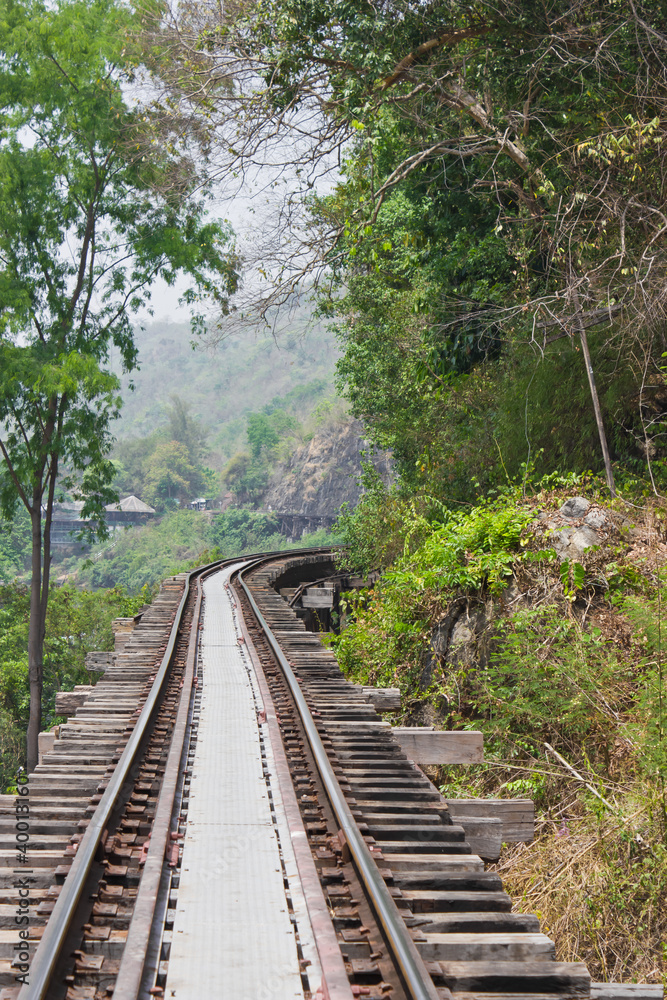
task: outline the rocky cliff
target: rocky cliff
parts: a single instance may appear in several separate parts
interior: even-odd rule
[[[269,507],[274,511],[300,514],[307,517],[335,517],[341,505],[346,502],[354,506],[358,501],[362,491],[358,481],[362,471],[362,462],[371,461],[386,483],[392,478],[390,452],[374,452],[364,436],[364,428],[361,422],[352,418],[343,418],[334,421],[316,433],[310,441],[296,450],[287,463],[279,467],[273,475],[262,506]]]

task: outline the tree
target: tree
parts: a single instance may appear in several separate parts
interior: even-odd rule
[[[204,219],[204,203],[193,196],[197,176],[182,149],[172,145],[153,148],[149,157],[130,140],[145,112],[130,105],[128,94],[140,57],[130,40],[133,11],[114,0],[43,2],[36,0],[2,0],[0,22],[2,61],[0,68],[0,442],[0,500],[7,519],[21,503],[29,514],[32,534],[29,648],[30,712],[27,743],[27,769],[35,767],[41,715],[44,637],[50,578],[50,532],[54,501],[63,489],[85,498],[84,515],[100,518],[103,505],[116,497],[111,487],[113,467],[108,458],[111,422],[119,409],[118,380],[107,367],[112,346],[128,371],[137,363],[130,316],[149,300],[151,282],[160,275],[172,284],[180,273],[192,279],[185,299],[194,304],[209,295],[224,306],[235,279],[228,231]]]
[[[266,460],[275,452],[280,440],[279,434],[275,428],[273,418],[265,413],[254,412],[247,415],[247,435],[251,448],[251,454],[254,461],[259,463],[261,456]]]
[[[230,460],[222,472],[222,480],[225,485],[235,496],[239,503],[257,503],[265,492],[268,484],[268,467],[260,458],[256,460],[249,454],[242,452],[237,452]]]
[[[209,431],[190,415],[191,406],[176,394],[170,396],[171,405],[164,408],[169,422],[169,436],[170,440],[179,442],[186,447],[192,462],[196,464],[200,461],[206,448],[206,441]]]
[[[239,1],[216,8],[184,3],[177,21],[157,31],[172,62],[171,82],[219,147],[221,162],[249,172],[275,152],[282,169],[301,180],[301,192],[290,185],[281,216],[294,239],[273,237],[265,255],[267,273],[273,264],[274,288],[260,303],[260,310],[289,297],[305,275],[333,273],[341,289],[353,278],[376,275],[388,290],[414,292],[412,305],[422,333],[419,357],[424,384],[439,382],[444,392],[449,378],[488,354],[485,341],[524,343],[541,353],[559,339],[583,355],[610,488],[614,482],[588,344],[588,331],[599,327],[618,343],[634,344],[625,354],[640,383],[638,416],[649,455],[649,428],[665,421],[646,418],[665,347],[667,176],[667,39],[661,0],[609,3],[604,0],[558,0],[543,6],[527,0],[416,3],[410,0],[349,4],[334,0],[277,0],[269,5]],[[418,216],[406,234],[417,267],[402,273],[396,265],[400,253],[387,223],[402,197]],[[309,202],[300,196],[335,157],[343,163],[344,179],[333,197]],[[346,336],[360,320],[357,308],[344,315]],[[315,207],[310,229],[303,229],[303,204]],[[416,289],[419,261],[431,280]],[[493,273],[498,256],[503,257],[500,281]],[[480,280],[468,282],[471,266]],[[188,65],[195,85],[188,88]],[[200,86],[207,73],[212,86]]]
[[[148,461],[144,484],[146,501],[161,509],[186,501],[210,487],[206,469],[194,464],[192,457],[185,445],[177,441],[167,441],[159,444]]]

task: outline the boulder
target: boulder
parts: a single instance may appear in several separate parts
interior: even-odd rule
[[[591,511],[585,515],[584,520],[585,524],[594,529],[602,528],[609,525],[609,517],[601,510],[597,509]]]
[[[561,560],[569,559],[579,561],[587,549],[601,544],[601,539],[597,532],[587,526],[577,528],[573,527],[554,528],[551,538],[552,545]]]
[[[561,507],[559,512],[564,517],[572,519],[579,519],[585,516],[591,505],[589,501],[582,497],[577,496],[567,500]]]

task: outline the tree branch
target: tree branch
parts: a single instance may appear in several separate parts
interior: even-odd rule
[[[383,92],[403,78],[407,71],[420,59],[436,49],[448,45],[454,45],[466,39],[480,36],[492,30],[490,24],[475,28],[459,29],[448,27],[444,33],[423,43],[397,63],[392,72],[381,81],[380,87]]]

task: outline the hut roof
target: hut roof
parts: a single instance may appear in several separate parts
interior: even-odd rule
[[[138,513],[146,513],[155,514],[155,509],[146,504],[134,495],[130,495],[117,503],[108,505],[104,508],[109,511],[118,511]]]

